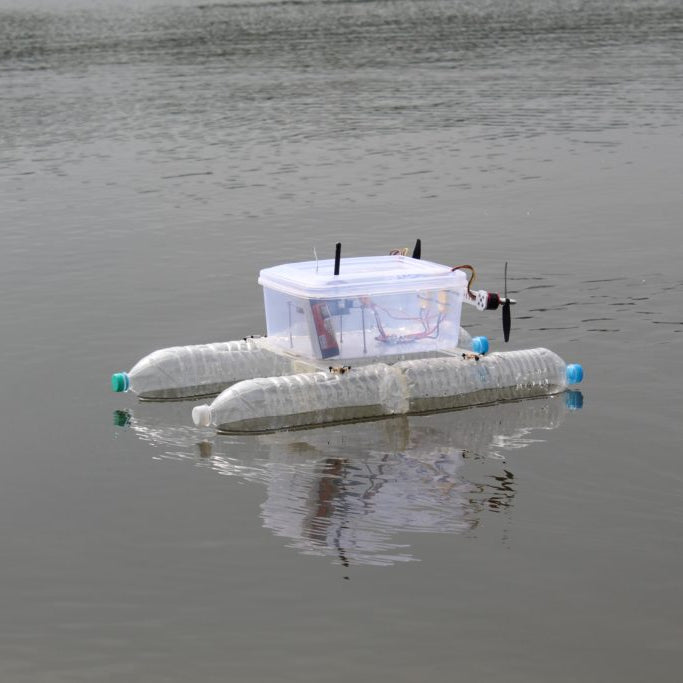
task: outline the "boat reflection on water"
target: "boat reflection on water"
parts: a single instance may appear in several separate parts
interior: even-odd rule
[[[115,412],[115,424],[131,431],[153,446],[159,459],[188,459],[222,474],[264,484],[267,493],[260,512],[264,526],[302,553],[327,556],[346,566],[354,564],[386,565],[415,559],[406,538],[409,532],[460,533],[475,529],[485,511],[505,511],[515,497],[515,476],[506,466],[505,453],[543,440],[540,432],[558,427],[569,411],[580,407],[583,401],[578,391],[563,395],[488,406],[454,412],[414,416],[299,431],[256,435],[217,435],[207,430],[181,425],[173,407],[141,404],[133,411]]]

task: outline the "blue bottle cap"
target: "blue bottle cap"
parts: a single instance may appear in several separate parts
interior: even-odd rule
[[[576,384],[580,383],[583,379],[583,369],[581,365],[575,363],[567,365],[566,370],[566,379],[568,384]]]
[[[486,354],[489,349],[489,339],[485,336],[478,336],[473,338],[471,344],[471,348],[474,353],[481,354]]]
[[[584,400],[582,392],[577,390],[568,390],[565,394],[565,404],[569,410],[574,411],[583,409],[583,402]]]

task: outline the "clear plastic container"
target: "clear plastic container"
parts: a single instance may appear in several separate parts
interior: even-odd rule
[[[334,275],[334,260],[328,260],[286,264],[262,270],[258,282],[263,286],[268,339],[273,345],[309,358],[345,360],[424,353],[451,350],[458,346],[462,300],[466,285],[466,275],[461,271],[452,271],[450,267],[422,260],[396,255],[341,259],[340,275]]]

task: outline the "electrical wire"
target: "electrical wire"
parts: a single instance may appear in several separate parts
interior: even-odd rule
[[[471,290],[471,285],[476,278],[476,272],[472,265],[465,264],[452,267],[451,272],[458,270],[467,270],[471,271],[471,274],[467,284],[467,292],[468,296],[471,300],[475,300],[476,296]]]

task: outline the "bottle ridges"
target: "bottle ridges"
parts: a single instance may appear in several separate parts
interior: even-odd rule
[[[566,388],[565,363],[559,356],[546,349],[539,348],[493,354],[476,358],[472,355],[404,361],[391,366],[381,363],[352,369],[344,374],[321,372],[248,380],[237,384],[224,391],[210,406],[212,424],[222,431],[256,431],[298,427],[316,424],[377,417],[395,414],[446,409],[510,399],[556,393]]]

